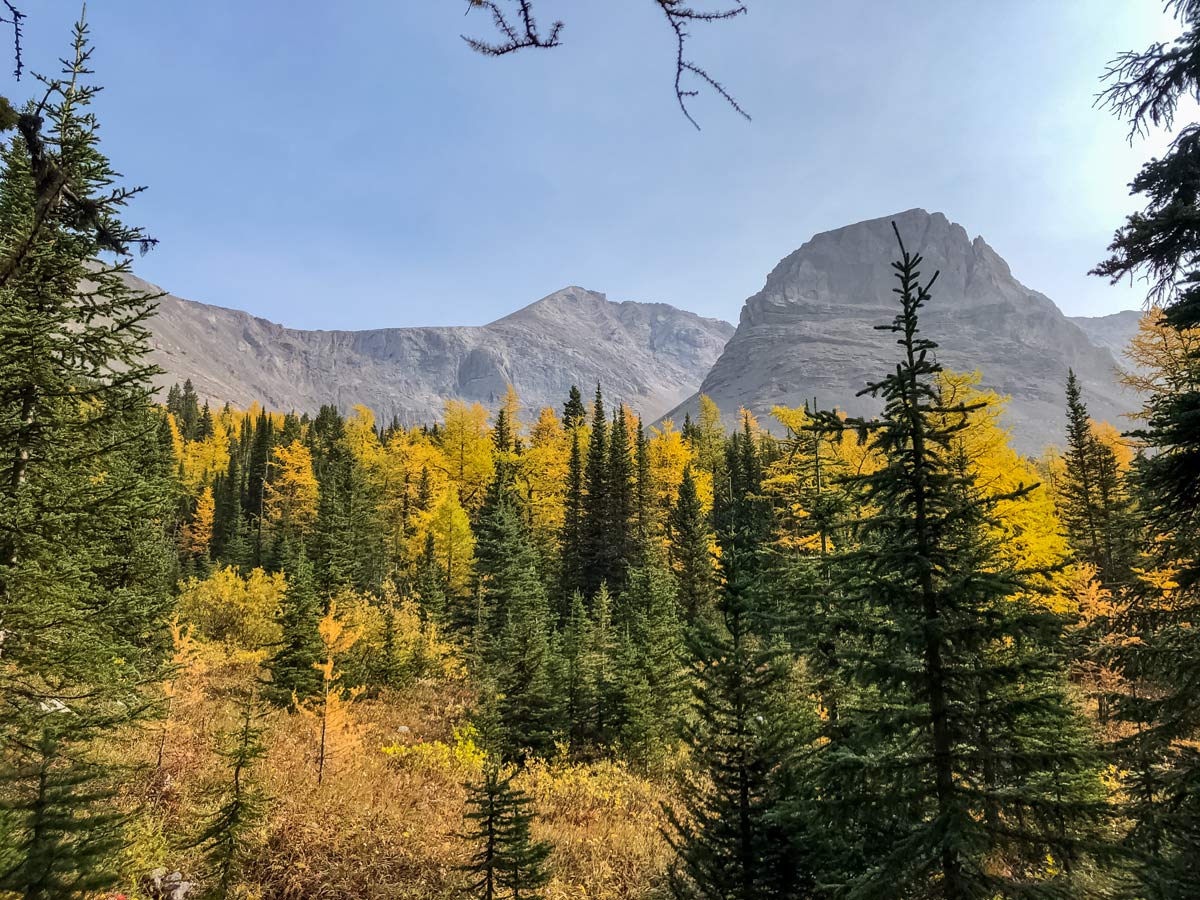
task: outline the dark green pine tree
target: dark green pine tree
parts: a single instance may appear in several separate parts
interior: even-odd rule
[[[201,415],[198,396],[190,379],[185,380],[179,403],[179,411],[177,417],[177,424],[183,439],[189,441],[197,439],[198,431]]]
[[[693,754],[694,773],[683,781],[679,794],[685,815],[668,808],[667,839],[678,856],[668,878],[673,896],[682,900],[762,900],[809,897],[806,852],[791,841],[795,831],[784,828],[791,765],[793,724],[778,701],[779,687],[788,670],[781,652],[766,645],[750,631],[751,593],[757,589],[755,567],[741,568],[744,551],[736,548],[722,560],[726,583],[719,602],[718,621],[700,620],[689,634],[693,679],[694,711],[685,734]]]
[[[226,765],[226,779],[212,791],[217,807],[202,820],[200,829],[189,845],[202,849],[207,868],[202,897],[224,900],[232,895],[246,862],[248,837],[262,820],[267,799],[256,776],[255,768],[266,755],[261,716],[256,699],[251,695],[240,704],[238,727],[218,734],[215,753]]]
[[[317,585],[324,594],[331,595],[356,583],[362,547],[355,545],[353,529],[355,504],[352,454],[346,442],[345,421],[335,406],[324,405],[309,429],[314,471],[319,487],[318,507],[313,539],[311,543]]]
[[[427,536],[416,574],[415,586],[423,614],[431,621],[440,624],[446,624],[446,594],[443,571],[437,559],[433,533],[429,532]]]
[[[126,190],[100,150],[86,27],[80,22],[60,76],[47,79],[39,106],[26,108],[16,121],[18,132],[0,152],[0,373],[0,612],[4,634],[0,691],[0,894],[30,898],[64,898],[102,892],[112,884],[121,844],[108,788],[116,779],[93,752],[99,741],[124,733],[154,705],[144,689],[162,678],[171,595],[171,552],[161,525],[171,519],[171,487],[162,476],[161,420],[148,402],[156,369],[146,361],[155,297],[126,280],[135,246],[147,249],[151,240],[119,220],[136,190]]]
[[[7,757],[21,761],[0,775],[0,787],[5,791],[0,810],[5,829],[0,847],[0,891],[31,900],[83,897],[111,886],[116,880],[116,862],[122,847],[119,828],[122,819],[112,810],[115,791],[107,771],[86,758],[70,758],[74,729],[60,729],[61,723],[51,722],[22,741],[9,743]]]
[[[822,881],[840,882],[848,895],[977,900],[996,897],[1099,897],[1090,877],[1087,849],[1095,839],[1104,793],[1085,724],[1069,698],[1062,656],[1062,621],[1033,601],[1027,574],[1004,567],[988,534],[994,504],[1023,495],[1028,487],[1002,498],[986,494],[956,454],[955,435],[965,426],[970,407],[945,405],[937,393],[935,344],[919,335],[918,318],[934,280],[920,284],[920,256],[908,253],[901,242],[896,270],[901,310],[889,327],[904,353],[894,372],[866,389],[885,403],[882,418],[874,422],[843,421],[831,413],[818,416],[818,429],[836,434],[848,427],[869,429],[872,446],[886,462],[878,471],[851,477],[865,513],[855,526],[857,545],[841,554],[838,570],[846,575],[841,622],[848,642],[842,669],[844,680],[862,687],[843,708],[815,762],[821,800],[819,816],[846,852],[831,854]]]
[[[584,570],[584,464],[579,427],[573,427],[570,432],[571,447],[569,457],[566,493],[564,503],[564,522],[560,538],[561,574],[560,597],[570,597],[575,593],[586,589]]]
[[[683,627],[678,616],[677,591],[674,580],[661,559],[651,555],[643,564],[630,570],[628,583],[621,601],[625,621],[618,674],[620,742],[631,759],[648,764],[659,758],[681,735],[688,699]]]
[[[1177,586],[1167,598],[1156,586],[1144,583],[1131,592],[1130,620],[1136,640],[1126,642],[1119,659],[1126,681],[1137,689],[1117,699],[1117,713],[1131,724],[1132,736],[1118,745],[1124,766],[1134,772],[1126,813],[1135,824],[1129,841],[1138,853],[1141,892],[1153,900],[1173,900],[1200,895],[1200,758],[1195,748],[1200,734],[1200,702],[1195,687],[1200,678],[1200,552],[1200,358],[1183,359],[1180,372],[1145,401],[1144,424],[1137,437],[1151,449],[1137,469],[1134,492],[1148,533],[1155,535],[1152,565],[1173,573]],[[1115,234],[1110,256],[1093,271],[1116,282],[1138,274],[1150,281],[1150,300],[1163,308],[1165,323],[1179,330],[1200,328],[1200,237],[1192,222],[1200,185],[1200,123],[1192,122],[1181,128],[1167,151],[1145,164],[1130,186],[1146,200],[1145,210],[1132,214]],[[1179,20],[1183,31],[1173,43],[1155,43],[1144,51],[1122,54],[1108,69],[1109,84],[1101,97],[1114,113],[1130,122],[1132,137],[1160,127],[1173,128],[1180,100],[1200,94],[1200,3],[1178,0],[1167,5]]]
[[[621,642],[613,622],[612,600],[606,585],[602,585],[593,599],[589,617],[587,654],[583,666],[592,695],[591,719],[580,729],[587,737],[589,743],[599,746],[614,744],[619,737],[622,713],[622,689],[620,668]]]
[[[715,593],[710,531],[696,488],[691,466],[687,465],[684,470],[677,500],[668,517],[668,530],[670,561],[677,578],[679,603],[685,620],[689,622],[712,612]]]
[[[263,697],[278,706],[291,706],[295,700],[303,700],[317,694],[321,685],[321,677],[316,668],[322,653],[322,644],[318,628],[322,613],[322,605],[317,593],[312,565],[302,548],[286,568],[288,586],[281,604],[279,619],[282,635],[280,643],[266,664],[272,679],[264,686]]]
[[[570,389],[568,399],[564,405],[562,421],[564,429],[570,430],[585,424],[587,412],[578,386],[572,385]]]
[[[636,522],[635,517],[636,491],[634,477],[634,462],[631,452],[631,439],[623,404],[615,413],[611,424],[606,485],[608,498],[605,535],[605,566],[601,575],[614,593],[622,591],[625,585],[629,566],[636,562],[638,554],[635,537]]]
[[[487,714],[500,725],[497,739],[506,753],[519,756],[527,751],[542,753],[551,749],[560,725],[559,701],[552,678],[556,663],[550,638],[554,623],[535,550],[514,489],[496,488],[494,481],[486,500],[476,548],[476,560],[480,581],[476,656],[484,662],[484,678],[496,687],[495,706]]]
[[[469,895],[478,900],[520,900],[540,900],[541,890],[550,881],[546,865],[551,850],[548,844],[531,840],[530,827],[533,817],[528,796],[513,785],[514,772],[505,773],[496,765],[487,765],[480,782],[467,785],[467,812],[463,815],[470,827],[464,837],[473,850],[463,869],[470,876]]]
[[[268,550],[264,540],[266,484],[269,476],[269,467],[276,442],[274,424],[266,412],[261,412],[254,425],[248,462],[245,494],[242,499],[242,506],[248,515],[250,529],[249,540],[252,546],[251,563],[257,567],[265,564]]]
[[[581,521],[581,581],[585,595],[591,597],[607,579],[612,567],[612,550],[608,531],[611,506],[609,499],[609,447],[607,423],[600,386],[597,385],[586,461],[585,484]]]
[[[243,517],[241,501],[242,492],[239,445],[237,439],[230,441],[229,462],[225,472],[216,477],[213,487],[215,503],[210,555],[219,563],[245,565],[247,561],[242,558],[230,558],[229,549],[236,536],[240,536],[243,529]]]
[[[1095,437],[1075,372],[1069,370],[1066,389],[1067,405],[1067,447],[1064,455],[1065,471],[1058,485],[1060,513],[1073,549],[1079,559],[1095,567],[1102,583],[1111,590],[1116,590],[1131,581],[1136,547],[1136,526],[1114,451]]]
[[[651,542],[660,526],[656,520],[655,493],[651,464],[649,443],[646,436],[642,420],[639,415],[637,422],[634,459],[636,471],[635,478],[633,545],[634,555],[631,560],[638,562],[644,561],[651,549]]]
[[[200,415],[195,428],[195,440],[200,441],[212,437],[215,431],[215,427],[213,417],[208,403],[206,400],[201,410]]]

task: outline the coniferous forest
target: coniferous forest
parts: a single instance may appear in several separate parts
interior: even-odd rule
[[[694,898],[698,900],[975,900],[1075,898],[1185,900],[1200,897],[1200,306],[1196,219],[1200,139],[1191,125],[1132,184],[1144,208],[1118,230],[1099,276],[1148,275],[1150,301],[1129,355],[1142,407],[1133,425],[1094,421],[1074,373],[1061,373],[1062,445],[1032,459],[1013,450],[1000,420],[1006,404],[973,373],[943,369],[923,313],[952,301],[900,228],[893,235],[894,309],[878,326],[894,337],[895,350],[864,388],[883,412],[861,421],[830,407],[775,408],[771,425],[702,398],[698,417],[653,423],[606,397],[602,383],[573,386],[558,408],[527,409],[513,388],[495,409],[447,400],[442,418],[414,427],[380,420],[367,408],[290,411],[212,405],[187,382],[157,395],[146,355],[156,300],[125,277],[154,240],[137,226],[137,197],[101,149],[87,27],[80,23],[60,71],[25,105],[0,105],[6,137],[0,181],[0,896],[27,898]],[[1181,40],[1118,61],[1101,97],[1135,129],[1170,119],[1179,100],[1200,94],[1200,3],[1178,2]]]

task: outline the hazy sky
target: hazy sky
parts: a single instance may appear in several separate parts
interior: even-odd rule
[[[99,108],[108,152],[118,169],[151,188],[132,216],[162,240],[137,270],[180,296],[242,309],[299,327],[352,328],[394,325],[484,323],[570,283],[606,292],[610,298],[662,301],[732,321],[775,264],[815,232],[917,206],[943,212],[992,244],[1026,285],[1046,293],[1070,314],[1101,314],[1141,304],[1141,285],[1114,287],[1088,275],[1125,212],[1136,207],[1124,186],[1162,141],[1128,147],[1123,126],[1091,105],[1103,64],[1117,52],[1175,34],[1159,0],[748,0],[748,16],[697,30],[689,54],[727,84],[755,119],[749,124],[707,96],[694,103],[703,131],[695,132],[674,107],[672,35],[651,0],[542,0],[543,19],[566,18],[562,48],[494,60],[473,55],[458,35],[491,33],[483,15],[464,16],[467,0],[204,0],[93,0],[89,9],[98,78],[107,87]],[[27,0],[26,64],[44,72],[64,53],[78,2]]]

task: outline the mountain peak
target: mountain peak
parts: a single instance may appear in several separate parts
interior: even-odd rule
[[[857,394],[895,360],[894,337],[874,329],[890,322],[896,313],[895,274],[891,264],[898,257],[893,221],[908,251],[922,256],[922,280],[941,272],[931,300],[922,313],[922,334],[938,342],[938,359],[951,369],[982,372],[984,386],[1011,397],[1009,421],[1017,447],[1032,452],[1062,437],[1062,389],[1068,366],[1075,369],[1089,394],[1089,405],[1098,417],[1116,420],[1134,405],[1114,376],[1115,360],[1105,347],[1097,346],[1047,298],[1016,281],[1007,263],[982,237],[970,238],[966,229],[943,214],[917,208],[815,234],[774,268],[760,291],[746,300],[737,331],[700,388],[726,410],[745,406],[764,418],[774,405],[797,406],[816,397],[820,406],[837,406],[854,415],[875,415],[879,402]]]

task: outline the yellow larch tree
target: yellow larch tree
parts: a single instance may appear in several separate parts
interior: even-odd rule
[[[470,591],[474,561],[474,538],[467,513],[458,499],[457,491],[451,486],[435,509],[428,525],[433,535],[435,556],[445,576],[447,589],[451,594],[464,595]]]
[[[352,750],[358,744],[359,732],[350,711],[351,705],[364,689],[360,686],[345,688],[341,683],[341,674],[336,667],[339,658],[356,643],[360,635],[359,629],[348,627],[337,614],[337,602],[334,598],[318,627],[323,649],[323,660],[313,665],[321,673],[322,687],[318,696],[302,702],[293,696],[294,705],[301,715],[315,723],[317,730],[317,747],[316,756],[318,785],[323,783],[327,769],[331,769],[333,758]]]
[[[191,520],[184,528],[182,534],[182,545],[184,553],[189,556],[198,558],[207,556],[212,538],[215,510],[215,504],[212,486],[205,486],[201,493]]]
[[[1162,321],[1161,308],[1151,308],[1140,318],[1138,330],[1125,351],[1126,358],[1132,365],[1122,373],[1122,382],[1140,392],[1147,401],[1168,391],[1174,393],[1197,389],[1200,385],[1200,370],[1195,361],[1200,355],[1200,328],[1180,331]]]
[[[204,485],[211,485],[215,477],[227,470],[229,462],[229,438],[225,425],[219,416],[213,418],[213,433],[202,440],[185,442],[181,452],[181,474],[184,485],[191,496],[198,496]]]
[[[705,514],[712,510],[713,488],[712,472],[699,467],[697,449],[684,440],[682,434],[668,418],[661,425],[652,428],[648,443],[651,474],[651,480],[654,486],[654,501],[658,510],[657,521],[664,521],[678,499],[679,490],[685,468],[690,465],[700,504]]]
[[[271,464],[272,476],[266,483],[266,519],[271,522],[283,533],[301,536],[316,519],[319,500],[319,486],[313,470],[311,451],[297,439],[290,444],[275,448]]]
[[[944,371],[939,375],[938,384],[943,404],[948,407],[960,404],[980,407],[968,413],[967,426],[955,434],[953,448],[975,476],[978,489],[995,498],[1018,491],[1022,486],[1033,488],[1013,499],[1002,499],[994,507],[991,539],[997,547],[1002,561],[1020,570],[1060,569],[1070,553],[1052,494],[1042,482],[1036,467],[1009,446],[1008,433],[999,422],[1007,400],[992,392],[980,389],[981,376],[978,372],[967,374]],[[1034,583],[1044,593],[1039,600],[1057,611],[1065,611],[1073,605],[1068,573],[1058,571]]]
[[[442,450],[444,471],[457,488],[461,503],[468,509],[477,509],[482,502],[486,488],[494,474],[494,446],[488,424],[488,412],[479,404],[467,405],[459,401],[451,400],[445,403],[444,423],[440,433],[439,444]]]
[[[568,436],[552,407],[546,407],[541,410],[537,421],[530,432],[530,445],[519,458],[517,476],[528,504],[532,527],[536,533],[545,536],[556,535],[562,529],[570,448]]]

